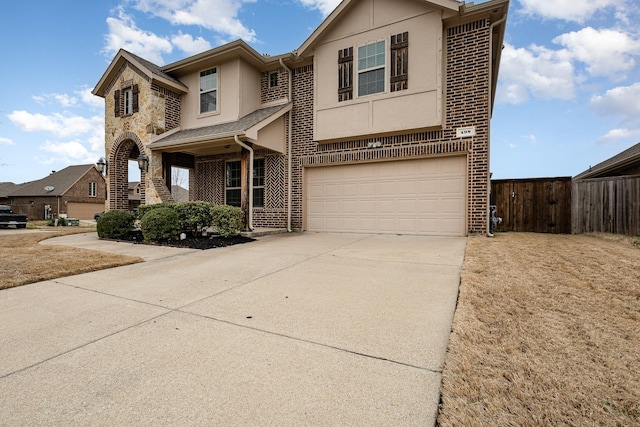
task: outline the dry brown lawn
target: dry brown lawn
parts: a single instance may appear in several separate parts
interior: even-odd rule
[[[439,426],[639,426],[640,419],[640,239],[609,236],[528,234],[524,233],[499,233],[492,239],[477,237],[469,239],[462,274],[460,294],[443,377],[442,400],[438,421]]]
[[[22,230],[15,234],[5,234],[0,232],[0,290],[12,287],[88,272],[141,262],[141,258],[62,246],[39,245],[39,241],[49,238],[69,234],[95,232],[95,226],[65,227],[54,228],[46,226],[44,222],[29,223],[29,229],[37,228],[38,232],[29,232]]]

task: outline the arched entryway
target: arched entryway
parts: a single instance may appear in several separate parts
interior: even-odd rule
[[[119,137],[115,142],[109,157],[109,163],[110,167],[109,174],[109,206],[110,210],[129,210],[129,199],[128,195],[129,187],[129,160],[136,160],[140,154],[145,154],[143,144],[135,133],[130,132],[126,132]],[[146,171],[142,169],[140,181],[140,203],[145,204],[146,199],[145,195],[146,189]]]

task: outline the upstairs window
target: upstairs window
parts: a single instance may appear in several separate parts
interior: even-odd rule
[[[358,47],[358,96],[364,96],[384,92],[385,86],[386,42],[384,40]]]
[[[114,92],[114,113],[115,117],[120,117],[134,114],[139,111],[139,86],[136,84],[129,84]]]
[[[213,68],[208,70],[200,72],[200,114],[217,111],[217,87],[218,83],[217,78],[217,68]]]
[[[97,193],[97,186],[96,182],[89,182],[89,197],[96,197]]]
[[[133,92],[132,87],[128,89],[124,90],[124,115],[128,115],[132,114],[133,110]]]
[[[269,88],[274,88],[278,86],[278,72],[271,72],[269,75]]]

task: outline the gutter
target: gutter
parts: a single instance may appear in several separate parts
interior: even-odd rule
[[[237,134],[235,134],[234,137],[235,142],[240,146],[248,150],[250,154],[249,161],[249,200],[248,215],[249,213],[248,227],[250,231],[254,231],[253,222],[253,178],[254,156],[254,152],[253,148],[246,144],[241,141],[240,140]]]
[[[488,146],[490,143],[492,110],[493,107],[492,102],[493,69],[492,62],[493,57],[491,54],[489,64],[488,111],[489,116],[487,125],[488,127]],[[487,204],[486,208],[487,228],[486,227],[487,236],[492,237],[494,236],[490,231],[490,202],[491,180],[491,173],[489,169],[487,180],[488,188],[487,195]],[[493,44],[493,30],[496,25],[505,23],[507,16],[506,12],[502,19],[500,19],[492,23],[489,28],[489,46],[491,51]],[[487,152],[487,158],[488,166],[490,166],[490,146]],[[500,47],[501,52],[502,47]]]
[[[292,111],[293,107],[292,92],[292,70],[284,64],[282,57],[279,60],[280,65],[288,71],[288,100],[292,105],[291,110],[287,113],[289,114],[287,138],[287,189],[288,187],[287,196],[287,231],[292,232],[291,226],[292,214]]]

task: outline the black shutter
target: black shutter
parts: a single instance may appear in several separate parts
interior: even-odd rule
[[[338,61],[338,98],[339,102],[345,101],[353,99],[353,46],[345,49],[339,50]]]
[[[408,89],[408,32],[407,32],[391,36],[391,75],[390,80],[391,92],[399,91]]]
[[[114,93],[114,113],[115,117],[119,117],[121,115],[120,111],[120,90],[116,90]]]
[[[133,98],[132,101],[132,112],[135,113],[139,111],[139,87],[136,83],[134,86],[133,84],[132,94]]]

